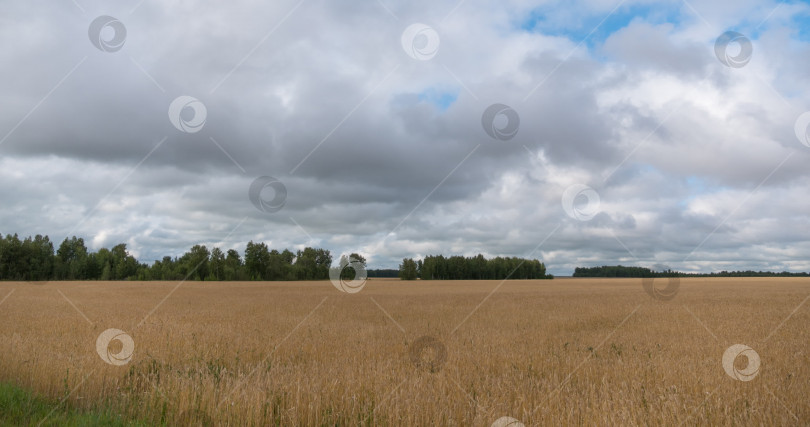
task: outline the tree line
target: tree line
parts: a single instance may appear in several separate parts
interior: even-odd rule
[[[367,271],[367,277],[372,278],[399,278],[399,269],[371,269]]]
[[[415,280],[419,278],[423,280],[487,280],[518,279],[552,279],[552,275],[546,275],[546,266],[538,260],[513,257],[497,257],[488,260],[481,254],[472,257],[456,256],[431,255],[416,261],[411,258],[405,258],[399,268],[399,277],[404,280]]]
[[[726,271],[707,273],[687,273],[675,271],[670,269],[662,271],[654,271],[648,268],[632,266],[619,266],[581,267],[577,267],[574,272],[573,277],[606,277],[629,278],[681,277],[808,277],[810,274],[803,272],[768,272],[747,270],[745,271]]]
[[[0,237],[0,280],[34,281],[55,280],[83,280],[87,279],[118,280],[136,276],[143,267],[135,258],[128,254],[125,244],[116,245],[111,249],[103,248],[96,252],[89,252],[84,244],[83,239],[74,237],[64,240],[56,252],[48,236],[38,235],[21,239],[15,234]]]
[[[662,272],[656,272],[646,267],[628,266],[617,265],[619,266],[580,267],[576,267],[574,272],[573,277],[610,277],[633,278],[671,277],[678,274],[669,270]]]
[[[166,256],[150,265],[138,262],[127,250],[126,244],[119,244],[110,249],[102,248],[95,252],[88,251],[83,239],[74,236],[63,241],[55,251],[53,242],[46,236],[39,235],[22,239],[15,235],[0,236],[0,280],[29,281],[70,280],[230,280],[319,280],[328,279],[332,256],[329,250],[308,247],[297,251],[269,249],[265,243],[248,242],[243,257],[234,249],[223,250],[217,247],[210,249],[203,245],[196,245],[180,257]],[[365,265],[365,259],[357,254],[350,254],[353,259]],[[350,270],[344,274],[353,274]]]
[[[165,256],[151,265],[139,262],[127,250],[127,245],[123,243],[93,252],[87,249],[84,239],[75,236],[62,240],[57,249],[48,236],[38,235],[21,239],[17,234],[0,236],[0,280],[27,281],[72,280],[191,280],[236,281],[259,280],[267,281],[324,280],[330,278],[330,268],[339,269],[340,278],[352,280],[357,272],[352,268],[344,268],[351,263],[358,263],[365,269],[367,259],[356,253],[341,257],[336,267],[331,267],[333,258],[329,250],[309,247],[296,251],[271,249],[263,242],[248,242],[242,255],[235,249],[208,248],[204,245],[195,245],[179,257]],[[421,260],[405,259],[398,269],[366,270],[368,277],[399,277],[406,280],[453,280],[548,279],[545,266],[541,261],[511,257],[499,257],[487,259],[481,254],[474,257],[431,255]]]
[[[810,273],[804,272],[786,272],[788,271],[779,272],[757,271],[747,270],[745,271],[728,271],[714,272],[707,274],[703,274],[683,273],[683,275],[688,276],[711,277],[806,277],[810,276]]]

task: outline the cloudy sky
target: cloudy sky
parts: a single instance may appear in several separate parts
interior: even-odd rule
[[[401,259],[438,253],[541,258],[553,274],[570,275],[575,266],[664,264],[684,271],[747,269],[810,271],[810,153],[805,112],[810,110],[810,5],[801,2],[644,0],[504,1],[287,0],[275,1],[76,1],[7,0],[0,3],[0,233],[47,234],[57,242],[69,235],[83,236],[92,250],[123,242],[143,262],[182,253],[195,243],[242,250],[249,239],[277,248],[325,247],[336,255],[353,250],[367,255],[371,267],[395,268]]]

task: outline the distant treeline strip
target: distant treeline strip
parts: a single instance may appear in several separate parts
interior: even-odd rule
[[[525,259],[514,257],[497,257],[487,260],[482,254],[473,257],[433,255],[425,257],[425,259],[416,261],[410,258],[405,258],[399,268],[399,277],[404,280],[415,280],[419,277],[423,280],[502,280],[507,278],[512,279],[553,279],[552,275],[546,275],[546,266],[537,259]]]
[[[773,272],[753,271],[749,270],[745,271],[726,271],[707,273],[684,273],[671,270],[659,271],[654,271],[646,267],[623,266],[619,265],[617,266],[585,267],[577,267],[574,272],[573,277],[606,277],[629,278],[681,277],[808,277],[810,274],[805,272],[791,273],[793,272]]]
[[[395,269],[372,269],[367,271],[367,277],[372,278],[399,278],[399,270]]]

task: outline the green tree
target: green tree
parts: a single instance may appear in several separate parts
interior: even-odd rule
[[[136,278],[137,272],[139,265],[136,259],[127,252],[126,244],[122,243],[113,247],[110,251],[110,268],[111,276],[110,280],[128,280]]]
[[[111,270],[112,270],[110,264],[105,264],[102,271],[100,279],[104,281],[113,280]]]
[[[47,236],[36,235],[33,239],[29,237],[24,240],[22,244],[22,251],[21,255],[24,261],[21,265],[23,272],[24,280],[32,280],[36,281],[49,280],[53,278],[54,266],[54,247]]]
[[[88,252],[83,239],[74,236],[64,240],[60,245],[56,252],[56,257],[55,278],[65,280],[83,280],[87,279],[87,264]]]
[[[190,250],[181,257],[179,261],[184,273],[184,277],[193,280],[205,280],[209,273],[209,258],[210,254],[205,245],[194,245]]]
[[[252,280],[267,280],[268,271],[270,264],[270,254],[267,245],[264,243],[255,243],[251,241],[246,245],[245,256],[245,267],[248,277]]]
[[[350,264],[360,264],[365,271],[367,266],[367,262],[365,257],[356,253],[352,253],[347,257],[346,255],[342,255],[338,263],[338,267],[336,267],[340,269],[340,278],[344,280],[354,280],[358,272],[353,268],[345,268]]]
[[[413,259],[409,258],[405,258],[402,263],[399,267],[399,275],[400,279],[405,280],[416,280],[418,276],[417,263]]]
[[[329,269],[333,260],[329,250],[319,249],[308,247],[297,252],[294,265],[295,275],[298,280],[322,280],[329,278]]]
[[[359,262],[364,268],[367,267],[367,262],[366,258],[361,255],[357,253],[351,253],[348,257],[356,262]]]
[[[223,280],[224,278],[225,257],[222,251],[218,247],[214,247],[211,252],[210,256],[209,267],[209,274],[207,279],[212,280]]]
[[[224,264],[224,280],[232,281],[245,279],[245,275],[242,261],[238,252],[233,249],[228,249]]]

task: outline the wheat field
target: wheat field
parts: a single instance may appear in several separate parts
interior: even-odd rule
[[[232,283],[176,282],[69,282],[0,284],[0,381],[12,382],[76,408],[111,407],[130,418],[171,425],[428,425],[489,426],[506,416],[528,425],[807,425],[810,421],[810,310],[805,302],[810,294],[810,280],[792,278],[682,279],[675,297],[665,302],[647,294],[639,279],[557,279],[550,281],[403,282],[396,280],[369,280],[358,294],[341,293],[329,282],[236,282]],[[749,346],[761,361],[758,372],[744,380],[732,378],[723,367],[723,353],[735,343]],[[98,336],[110,327],[125,331],[135,345],[130,359],[108,364],[97,349]],[[745,372],[751,353],[733,360],[732,372]],[[113,340],[106,350],[114,355],[123,350],[123,341]]]

